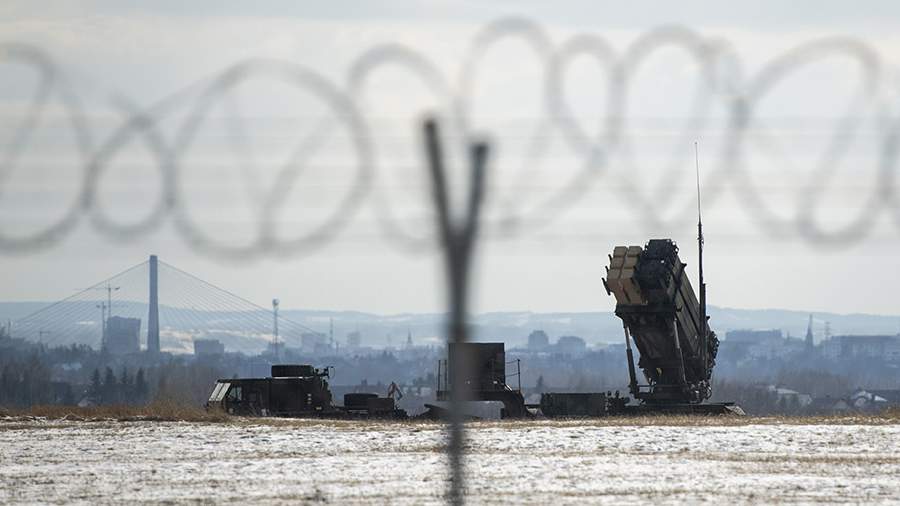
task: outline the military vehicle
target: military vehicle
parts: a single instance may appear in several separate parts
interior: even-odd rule
[[[334,369],[329,367],[318,369],[310,365],[272,365],[270,378],[218,379],[207,402],[207,410],[221,410],[229,414],[240,416],[301,417],[343,418],[406,418],[406,412],[396,408],[393,397],[381,397],[373,393],[349,393],[344,395],[344,406],[334,406],[328,381]]]
[[[451,385],[457,384],[464,385],[465,391],[460,393],[464,399],[471,401],[498,401],[503,403],[501,418],[522,418],[530,415],[526,407],[520,384],[515,388],[507,384],[507,366],[504,343],[448,343],[448,360],[438,362],[438,384],[436,395],[437,401],[446,402],[451,398]],[[461,375],[460,381],[454,382],[454,374]],[[440,412],[440,407],[426,406],[430,409]],[[513,375],[521,378],[516,360],[517,370]]]
[[[685,270],[686,265],[679,259],[677,246],[671,239],[653,239],[643,246],[617,246],[609,257],[607,276],[603,281],[607,293],[615,297],[617,303],[615,313],[623,321],[629,376],[629,390],[636,399],[640,400],[645,411],[684,411],[721,412],[732,411],[731,404],[700,404],[711,396],[711,377],[718,348],[718,338],[709,328],[701,266],[700,299],[696,296]],[[646,381],[643,385],[637,381],[632,341],[640,354],[638,364]]]
[[[207,405],[208,409],[220,409],[230,414],[244,416],[303,416],[329,414],[336,411],[332,406],[332,396],[327,379],[330,375],[328,368],[317,369],[310,365],[273,365],[271,369],[271,377],[263,378],[223,379],[218,380],[209,398]]]

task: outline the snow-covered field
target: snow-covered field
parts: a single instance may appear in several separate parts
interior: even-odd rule
[[[365,503],[441,503],[448,483],[444,453],[445,431],[440,424],[300,421],[222,423],[16,421],[0,421],[0,503],[116,503],[153,502],[270,503],[300,502]],[[469,424],[466,486],[470,503],[691,503],[701,501],[720,503],[824,502],[900,502],[900,425],[835,425],[753,424],[699,426],[611,425],[607,422],[487,422]]]

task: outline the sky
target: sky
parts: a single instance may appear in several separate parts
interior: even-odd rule
[[[6,1],[0,8],[0,115],[0,300],[58,300],[157,254],[165,261],[265,306],[276,296],[285,308],[352,310],[387,313],[444,311],[444,267],[434,241],[435,224],[420,124],[428,114],[439,119],[452,186],[452,205],[458,211],[468,190],[467,143],[485,140],[489,146],[487,199],[473,273],[473,311],[610,311],[614,304],[601,284],[611,248],[668,236],[677,241],[692,278],[697,279],[695,141],[698,146],[705,240],[705,270],[711,304],[738,308],[898,314],[900,213],[888,134],[896,122],[900,6],[893,2],[752,2],[377,2],[28,2]]]

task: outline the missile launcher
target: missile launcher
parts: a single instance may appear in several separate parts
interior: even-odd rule
[[[711,396],[710,382],[718,345],[715,333],[709,330],[701,287],[701,301],[697,298],[685,271],[686,265],[679,259],[677,246],[671,239],[657,239],[648,241],[645,246],[617,246],[609,258],[610,262],[604,282],[607,292],[616,298],[615,314],[623,321],[629,365],[630,389],[634,397],[648,403],[699,403]],[[631,340],[639,352],[638,366],[642,371],[647,384],[637,384]]]

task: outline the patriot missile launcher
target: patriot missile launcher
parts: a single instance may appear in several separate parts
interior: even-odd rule
[[[623,320],[629,371],[629,388],[633,396],[645,404],[699,404],[711,396],[710,382],[718,347],[717,335],[709,329],[705,304],[705,287],[701,278],[700,301],[696,296],[685,270],[686,265],[679,259],[677,246],[671,239],[656,239],[648,241],[645,246],[617,246],[609,257],[610,262],[604,284],[608,294],[613,295],[617,301],[615,314]],[[639,353],[638,366],[642,371],[647,383],[638,384],[632,348],[632,340]]]

